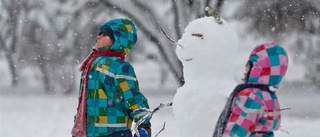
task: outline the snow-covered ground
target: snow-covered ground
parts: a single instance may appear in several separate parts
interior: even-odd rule
[[[35,86],[38,84],[31,84],[25,85],[22,83],[17,87],[12,88],[7,85],[5,81],[8,79],[8,72],[2,61],[1,66],[1,85],[0,108],[1,106],[0,133],[0,137],[16,137],[20,136],[27,137],[65,137],[70,136],[70,132],[73,124],[73,117],[76,112],[77,98],[76,93],[68,96],[56,95],[45,95],[41,86]],[[310,137],[318,137],[320,134],[320,110],[319,106],[320,102],[320,92],[317,92],[313,86],[299,82],[291,83],[284,83],[279,92],[279,97],[282,108],[290,107],[291,110],[282,111],[282,129],[288,131],[289,134],[280,131],[276,132],[276,136],[281,137],[299,137],[303,136]],[[146,64],[134,64],[137,74],[140,79],[141,91],[145,93],[149,101],[151,108],[155,108],[162,102],[171,102],[177,87],[174,83],[172,86],[169,82],[162,86],[157,83],[160,74],[156,73],[158,68],[152,63],[148,63]],[[162,127],[165,121],[166,123],[166,129],[157,137],[178,137],[178,133],[174,121],[171,107],[167,107],[162,109],[153,116],[152,123],[153,135],[155,135]],[[149,68],[148,71],[142,68]]]
[[[16,137],[20,136],[27,137],[65,137],[70,136],[70,132],[73,124],[73,117],[76,109],[77,99],[76,95],[68,96],[50,96],[42,94],[30,94],[28,93],[39,89],[35,87],[21,87],[15,88],[1,87],[1,132],[0,137]],[[319,99],[320,95],[311,92],[307,94],[301,93],[296,93],[296,95],[291,95],[283,94],[279,97],[283,107],[291,107],[291,109],[283,112],[282,128],[290,133],[278,132],[275,134],[279,137],[300,137],[304,136],[309,137],[316,137],[320,135],[320,115],[318,106],[320,103]],[[171,107],[164,108],[154,115],[152,122],[153,136],[162,128],[164,122],[166,122],[166,129],[158,137],[179,137],[175,126]],[[174,89],[143,89],[149,99],[150,104],[152,108],[158,106],[160,102],[168,102],[172,100]]]

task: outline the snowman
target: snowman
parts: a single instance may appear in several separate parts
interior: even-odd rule
[[[173,113],[177,128],[179,129],[180,137],[211,137],[213,133],[216,123],[227,99],[227,98],[233,89],[237,84],[234,79],[233,74],[233,66],[237,49],[237,45],[238,39],[236,33],[230,28],[226,22],[221,19],[219,23],[216,18],[211,16],[197,19],[189,23],[189,24],[185,29],[181,39],[177,42],[176,53],[183,66],[183,71],[185,83],[182,87],[178,88],[173,100]]]

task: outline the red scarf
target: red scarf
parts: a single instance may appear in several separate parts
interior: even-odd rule
[[[82,86],[79,100],[78,105],[76,117],[72,131],[72,135],[78,137],[86,137],[86,101],[87,83],[88,73],[89,73],[91,66],[96,57],[101,56],[113,56],[120,57],[123,61],[125,57],[125,55],[118,52],[112,51],[107,51],[109,50],[105,51],[95,51],[91,52],[83,62],[80,67],[80,70],[83,71],[82,82]]]

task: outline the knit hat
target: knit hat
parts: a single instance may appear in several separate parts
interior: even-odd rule
[[[103,35],[109,36],[112,41],[114,42],[114,37],[112,29],[108,26],[106,25],[102,25],[104,26],[101,26],[98,32],[98,35],[105,34]]]

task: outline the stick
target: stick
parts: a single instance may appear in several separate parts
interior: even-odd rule
[[[168,36],[162,28],[160,26],[160,29],[166,37],[166,38],[172,42],[173,43],[181,47],[182,49],[183,47],[183,46],[173,40],[169,37]]]
[[[285,109],[280,109],[280,111],[289,110],[291,110],[291,108],[283,108]]]
[[[289,134],[289,132],[281,127],[280,126],[279,131]]]
[[[143,123],[147,118],[151,117],[151,116],[162,108],[166,106],[172,106],[173,103],[171,102],[167,103],[160,103],[160,105],[151,111],[147,109],[144,110],[149,113],[147,114],[142,118],[138,121],[136,123],[134,129],[136,133],[137,137],[141,137],[140,136],[138,129],[139,125]]]
[[[156,137],[164,130],[165,130],[165,126],[166,122],[164,122],[164,124],[162,128],[155,136]]]

